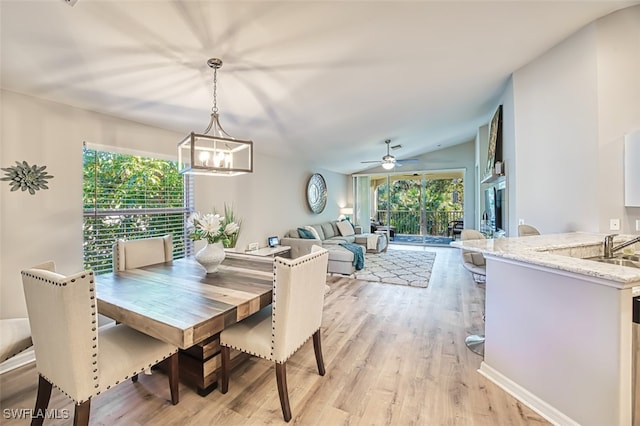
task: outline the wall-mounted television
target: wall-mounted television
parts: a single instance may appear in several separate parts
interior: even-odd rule
[[[503,184],[485,189],[484,193],[485,197],[484,205],[485,209],[483,216],[484,222],[483,230],[492,233],[499,232],[503,232],[506,224],[506,202],[505,195],[506,190]]]
[[[495,165],[496,161],[502,162],[502,141],[503,137],[502,124],[502,112],[503,106],[499,105],[490,123],[487,163],[485,173],[485,178],[495,174]]]
[[[496,188],[492,187],[484,190],[485,200],[484,207],[485,205],[485,210],[483,216],[484,223],[484,227],[483,231],[490,231],[490,234],[494,232],[496,228],[496,221],[495,198],[495,189]]]

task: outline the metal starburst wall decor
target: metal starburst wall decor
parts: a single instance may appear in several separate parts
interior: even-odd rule
[[[23,192],[28,190],[31,195],[34,195],[37,190],[43,189],[49,189],[47,185],[48,181],[46,180],[55,177],[45,172],[46,166],[39,166],[35,165],[31,166],[25,161],[20,162],[16,160],[16,165],[11,167],[1,168],[5,173],[6,177],[0,178],[1,181],[10,181],[11,191],[16,191],[20,188]]]

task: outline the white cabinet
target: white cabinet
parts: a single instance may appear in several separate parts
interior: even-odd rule
[[[624,170],[625,182],[624,180],[625,200],[625,207],[640,207],[640,129],[629,134],[625,135],[624,148],[624,157],[625,159]]]

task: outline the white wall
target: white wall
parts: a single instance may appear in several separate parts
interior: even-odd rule
[[[507,197],[507,236],[518,236],[517,230],[518,220],[516,213],[517,198],[519,194],[511,189],[516,187],[516,181],[518,166],[516,159],[515,151],[516,147],[514,142],[515,138],[513,98],[513,80],[509,79],[502,97],[501,102],[503,106],[503,145],[502,149],[503,157],[503,166],[505,174]]]
[[[196,210],[209,211],[215,208],[222,213],[225,201],[228,205],[233,204],[235,214],[242,219],[242,227],[237,246],[244,249],[251,242],[258,242],[262,248],[267,245],[267,237],[274,235],[283,236],[286,231],[290,229],[327,220],[334,220],[340,215],[339,207],[353,206],[351,191],[351,181],[349,176],[320,169],[314,169],[305,164],[262,155],[256,157],[254,163],[254,173],[231,178],[214,178],[203,176],[196,177],[195,184]],[[313,173],[321,173],[327,185],[327,202],[324,211],[315,215],[308,206],[306,195],[308,181]],[[195,248],[199,249],[203,244],[199,244]]]
[[[505,124],[513,126],[513,134],[505,133],[505,153],[509,175],[509,192],[512,233],[520,218],[537,227],[544,233],[561,232],[578,230],[607,232],[610,218],[622,218],[622,232],[635,232],[631,225],[640,215],[640,209],[623,208],[623,166],[622,147],[624,134],[640,126],[640,48],[640,5],[609,15],[582,29],[540,57],[514,73],[505,97]]]
[[[46,165],[48,172],[55,177],[49,181],[50,190],[38,191],[35,196],[24,192],[10,192],[8,182],[0,182],[0,317],[26,316],[26,311],[22,289],[20,270],[50,259],[55,260],[61,273],[72,273],[82,269],[82,142],[122,148],[163,158],[175,158],[176,144],[184,135],[6,91],[0,91],[0,114],[1,120],[0,167],[7,167],[25,159],[29,164]],[[307,165],[256,154],[254,174],[231,178],[214,178],[198,177],[195,184],[196,208],[207,211],[214,206],[222,210],[224,202],[233,203],[236,211],[244,220],[240,243],[248,241],[259,241],[264,246],[267,235],[282,234],[285,229],[338,216],[338,204],[350,202],[350,179],[346,176],[314,169]],[[329,198],[326,209],[320,217],[311,214],[306,205],[305,193],[308,177],[315,172],[322,172],[327,181]]]
[[[516,208],[517,217],[536,227],[544,233],[576,231],[598,231],[598,148],[597,83],[595,41],[595,29],[591,26],[574,35],[541,57],[515,73],[513,77],[514,145],[517,167],[515,178]]]
[[[610,218],[621,218],[622,231],[635,232],[635,220],[640,218],[640,208],[624,208],[624,156],[623,152],[624,135],[640,128],[640,5],[596,21],[597,43],[597,71],[598,77],[599,153],[600,158],[599,181],[600,185],[599,190],[600,199],[599,220],[600,230],[608,230]]]
[[[477,132],[475,142],[475,159],[476,157],[474,175],[476,184],[476,188],[474,188],[475,202],[474,218],[475,224],[480,224],[482,219],[482,214],[485,209],[484,204],[484,200],[482,196],[481,181],[484,177],[488,156],[488,147],[489,125],[487,124],[480,127]],[[464,227],[470,227],[466,223]],[[475,225],[474,229],[479,229]]]

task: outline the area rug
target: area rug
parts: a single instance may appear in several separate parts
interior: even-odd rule
[[[364,269],[356,272],[355,275],[357,279],[369,281],[425,288],[428,287],[432,269],[435,259],[436,252],[420,251],[398,250],[389,250],[380,254],[369,253],[365,254],[365,265]]]

